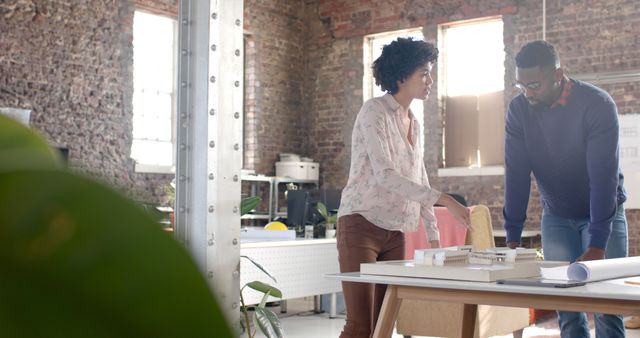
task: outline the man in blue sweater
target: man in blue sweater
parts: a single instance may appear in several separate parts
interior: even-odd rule
[[[536,179],[543,209],[541,224],[542,244],[546,260],[575,261],[627,257],[627,223],[623,206],[626,197],[623,185],[623,176],[619,168],[617,107],[608,93],[592,85],[567,77],[560,66],[560,62],[554,47],[545,41],[534,41],[523,46],[516,57],[516,86],[523,92],[510,102],[506,119],[505,148],[505,204],[503,210],[508,247],[515,248],[520,243],[530,192],[531,172]],[[585,313],[559,312],[558,317],[562,337],[590,337]],[[596,336],[601,337],[624,337],[622,316],[595,314]]]

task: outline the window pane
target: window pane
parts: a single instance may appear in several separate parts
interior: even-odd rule
[[[136,11],[134,15],[134,38],[133,42],[134,54],[133,136],[134,138],[131,157],[135,159],[138,163],[152,165],[173,165],[173,126],[175,63],[175,34],[176,20],[167,17]]]
[[[134,111],[137,111],[134,115],[134,127],[133,132],[134,138],[139,139],[171,141],[172,137],[172,121],[171,117],[172,107],[172,98],[170,94],[158,93],[136,93],[134,96]]]
[[[488,18],[481,21],[444,25],[441,29],[441,62],[440,83],[442,90],[438,92],[444,100],[444,115],[445,121],[443,163],[446,167],[477,167],[502,164],[504,159],[504,93],[505,59],[503,29],[503,21],[499,18]]]
[[[136,11],[134,17],[134,38],[133,42],[134,50],[134,84],[136,89],[147,88],[152,88],[163,91],[168,92],[172,91],[174,78],[173,74],[174,60],[174,24],[175,20],[162,16]]]
[[[172,166],[173,164],[173,147],[172,142],[163,142],[140,140],[133,140],[132,153],[131,157],[136,159],[140,163],[151,165]]]
[[[450,27],[443,29],[444,37],[443,46],[445,58],[444,62],[445,70],[446,96],[477,95],[484,93],[496,92],[504,89],[504,66],[505,56],[503,40],[503,24],[501,20],[492,20],[483,22]]]

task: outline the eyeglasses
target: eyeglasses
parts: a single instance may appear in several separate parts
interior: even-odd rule
[[[542,79],[536,82],[530,82],[532,83],[525,84],[518,82],[515,83],[515,87],[524,92],[527,89],[535,91],[539,90],[541,87],[541,82],[545,81],[551,74],[555,73],[555,69],[553,69],[547,73]]]

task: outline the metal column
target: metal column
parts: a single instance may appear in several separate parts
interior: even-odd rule
[[[185,244],[209,282],[229,323],[238,329],[239,317],[240,197],[240,174],[242,154],[243,70],[243,1],[199,0],[180,0],[179,33],[178,116],[176,176],[177,180],[176,207],[176,237]]]

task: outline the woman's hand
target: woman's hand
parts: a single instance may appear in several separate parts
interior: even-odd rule
[[[455,219],[459,222],[461,226],[471,230],[470,213],[469,209],[458,202],[452,197],[446,193],[442,193],[440,197],[436,203],[444,206],[451,212]]]

